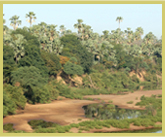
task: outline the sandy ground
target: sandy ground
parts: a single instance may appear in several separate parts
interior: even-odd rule
[[[162,90],[153,90],[151,91],[138,91],[124,95],[96,95],[84,96],[84,98],[88,98],[89,97],[95,99],[100,98],[100,100],[88,101],[90,100],[78,100],[70,99],[56,100],[48,104],[35,104],[37,105],[26,104],[25,109],[17,112],[17,114],[8,116],[3,119],[3,124],[12,123],[14,124],[14,128],[17,130],[22,130],[26,131],[31,132],[33,131],[31,127],[28,123],[28,121],[36,119],[41,119],[57,123],[61,125],[68,125],[72,123],[78,123],[82,121],[89,120],[88,118],[85,118],[84,113],[84,109],[83,111],[82,106],[90,104],[95,103],[101,102],[103,99],[106,103],[110,100],[112,100],[114,104],[119,106],[123,108],[138,109],[144,109],[137,106],[135,106],[136,102],[139,102],[142,95],[149,96],[153,94],[162,94]],[[136,127],[132,125],[131,125],[130,129],[133,129],[137,128],[139,129],[143,127]],[[112,127],[107,131],[116,131],[117,129]],[[135,103],[131,104],[127,104],[128,101],[132,101]],[[81,118],[82,120],[80,121],[77,119]],[[108,130],[104,128],[103,128],[102,130]],[[91,131],[94,132],[96,131]]]

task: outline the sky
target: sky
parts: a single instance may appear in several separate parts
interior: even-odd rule
[[[135,31],[137,27],[142,27],[144,31],[144,35],[141,37],[144,37],[147,33],[152,32],[159,40],[162,35],[162,4],[3,4],[3,13],[5,14],[4,18],[6,21],[6,25],[11,28],[10,25],[10,18],[15,15],[19,16],[22,23],[20,27],[26,26],[29,27],[30,25],[26,20],[25,15],[31,11],[35,13],[37,18],[33,24],[36,25],[41,22],[46,22],[44,23],[58,25],[57,30],[59,30],[59,25],[64,25],[68,29],[72,30],[74,32],[78,32],[74,28],[74,24],[76,24],[78,19],[82,19],[84,24],[90,25],[92,27],[93,31],[98,33],[102,35],[102,31],[107,30],[111,32],[111,30],[115,30],[119,27],[119,23],[115,21],[118,16],[124,17],[122,23],[121,21],[120,27],[122,31],[126,30],[128,27]]]

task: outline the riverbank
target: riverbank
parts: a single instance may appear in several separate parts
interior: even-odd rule
[[[152,90],[150,91],[135,91],[134,93],[130,93],[123,95],[94,95],[84,96],[84,99],[89,97],[93,99],[94,100],[82,100],[68,99],[64,98],[62,99],[56,100],[48,104],[34,104],[36,105],[26,104],[25,110],[19,110],[16,115],[12,115],[8,116],[3,119],[3,124],[12,123],[14,124],[13,128],[16,130],[22,130],[28,132],[33,132],[33,130],[29,124],[28,125],[28,121],[36,119],[42,119],[46,121],[49,121],[57,123],[62,126],[69,125],[73,123],[79,123],[83,121],[87,121],[91,119],[85,117],[84,112],[82,106],[95,103],[99,103],[103,100],[106,104],[110,100],[112,100],[114,105],[118,105],[120,107],[130,109],[144,109],[144,107],[136,106],[135,105],[136,103],[140,101],[140,97],[143,95],[147,96],[162,94],[162,90]],[[93,129],[91,129],[90,132],[94,132],[102,130],[107,132],[111,131],[132,130],[136,130],[143,129],[147,128],[145,127],[130,125],[130,129],[121,129],[115,128],[111,126],[111,128]],[[76,133],[78,131],[73,128],[69,131]],[[133,103],[131,104],[127,104],[128,101],[133,101]],[[89,131],[82,131],[88,133]],[[146,127],[149,128],[153,128],[152,126],[150,127]],[[160,123],[155,123],[158,124],[162,124]]]

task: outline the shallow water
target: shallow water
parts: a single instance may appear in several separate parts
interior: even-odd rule
[[[103,119],[127,119],[136,118],[143,114],[145,112],[141,110],[137,110],[125,109],[119,108],[119,107],[112,104],[91,104],[89,105],[84,106],[81,108],[83,108],[85,112],[84,112],[86,117],[90,118]]]
[[[160,131],[152,132],[150,133],[162,133],[162,130],[158,130]]]

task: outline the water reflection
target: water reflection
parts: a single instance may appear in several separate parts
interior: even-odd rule
[[[83,106],[83,108],[85,111],[85,116],[89,118],[106,119],[124,119],[128,118],[126,119],[136,118],[143,114],[144,112],[145,111],[137,110],[133,110],[127,109],[117,108],[119,107],[112,104],[91,104],[89,105]]]

